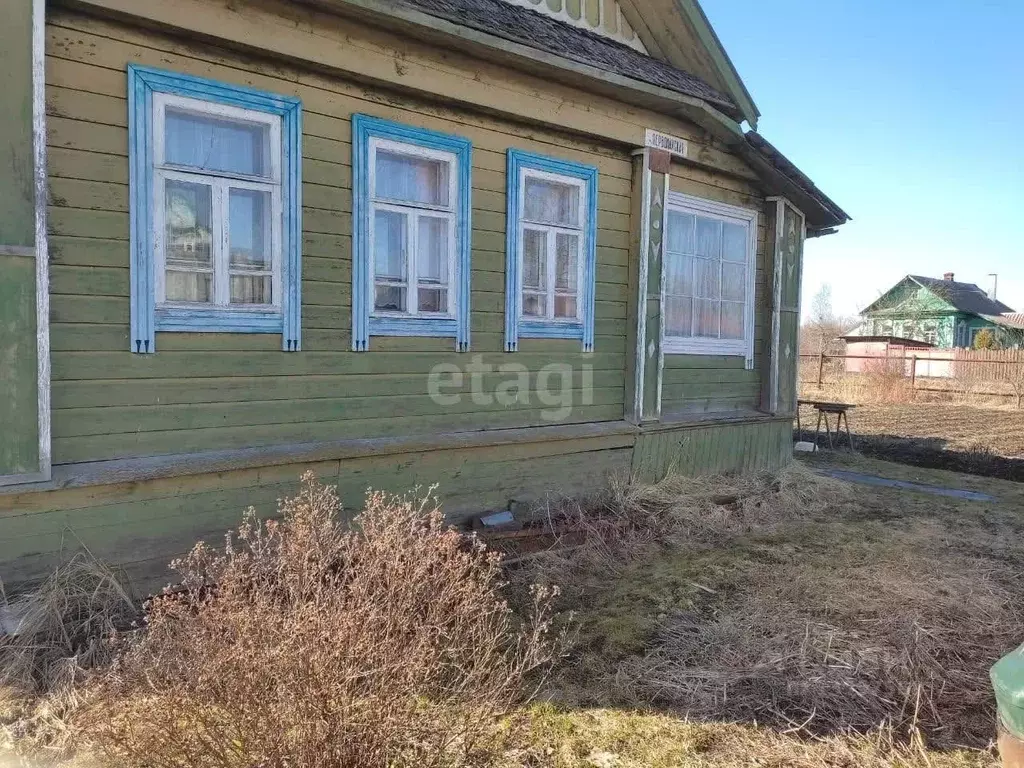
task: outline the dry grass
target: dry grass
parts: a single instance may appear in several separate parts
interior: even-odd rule
[[[308,484],[277,524],[243,526],[222,555],[199,548],[181,568],[191,590],[153,603],[148,631],[126,645],[120,663],[100,673],[95,702],[79,721],[117,766],[292,765],[415,765],[556,768],[735,768],[752,765],[806,768],[991,768],[994,716],[986,668],[1024,635],[1019,574],[1024,563],[1020,516],[1024,495],[1014,484],[985,481],[1006,502],[995,507],[886,489],[855,488],[796,465],[776,475],[690,479],[673,476],[655,485],[618,485],[590,500],[554,500],[537,511],[572,531],[546,551],[510,552],[516,563],[502,569],[492,553],[443,526],[433,508],[373,495],[357,532],[336,527],[337,502],[329,490]],[[576,645],[543,689],[551,703],[521,707],[551,656],[549,610],[575,611]],[[526,598],[533,583],[562,583],[555,607],[545,591]],[[915,479],[978,485],[944,473]],[[911,471],[857,459],[871,471]],[[508,611],[508,598],[526,622]]]
[[[517,731],[502,719],[529,696],[530,682],[551,663],[554,645],[547,622],[552,591],[533,586],[529,611],[516,618],[502,597],[500,559],[476,541],[445,525],[436,504],[370,493],[352,528],[340,524],[337,494],[307,473],[298,496],[281,502],[281,519],[260,524],[253,511],[219,554],[201,545],[177,565],[185,589],[151,601],[145,631],[122,645],[115,663],[92,681],[90,700],[75,722],[115,765],[156,767],[275,766],[389,768],[486,764]]]
[[[108,665],[113,655],[112,639],[117,633],[131,627],[141,616],[137,602],[126,583],[117,573],[87,553],[81,553],[62,564],[34,591],[4,604],[5,614],[16,627],[8,627],[13,633],[0,635],[0,727],[7,740],[15,739],[24,744],[61,750],[71,737],[65,717],[80,704],[82,682],[88,670]]]
[[[910,513],[892,505],[900,496],[852,488],[794,467],[773,478],[690,480],[676,477],[652,487],[632,487],[603,506],[632,521],[628,536],[598,536],[566,557],[558,551],[528,561],[524,577],[554,578],[567,585],[560,608],[577,610],[583,622],[578,649],[554,682],[556,699],[575,706],[620,706],[656,709],[697,719],[754,722],[809,736],[875,732],[880,727],[904,735],[917,728],[931,744],[985,746],[991,740],[994,718],[987,669],[1002,653],[1018,644],[1024,633],[1016,575],[1024,562],[1024,546],[1002,540],[987,521],[941,515],[942,500]]]

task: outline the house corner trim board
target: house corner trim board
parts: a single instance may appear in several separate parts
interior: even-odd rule
[[[800,293],[802,278],[803,249],[806,233],[806,224],[804,214],[785,198],[772,196],[767,202],[774,207],[773,285],[770,348],[770,360],[767,409],[773,414],[796,412],[798,392],[796,378],[799,349]],[[794,327],[794,333],[785,333],[782,327],[784,322]]]
[[[4,47],[13,65],[6,74],[8,110],[0,130],[0,136],[10,160],[11,186],[4,201],[13,204],[0,213],[0,261],[6,260],[0,280],[7,306],[1,306],[0,347],[12,356],[3,377],[8,413],[17,423],[0,425],[0,433],[9,449],[0,462],[0,486],[49,481],[51,471],[49,321],[49,289],[46,211],[47,194],[45,100],[45,0],[16,0],[20,13],[12,13]],[[29,109],[15,108],[19,102]]]
[[[638,423],[660,420],[664,361],[663,345],[664,337],[661,310],[664,289],[662,274],[662,252],[666,210],[665,204],[668,191],[669,174],[652,169],[652,149],[644,148],[635,154],[640,166],[638,170],[641,202],[637,267],[638,271],[637,292],[634,299],[637,303],[633,374],[633,398],[629,420]]]

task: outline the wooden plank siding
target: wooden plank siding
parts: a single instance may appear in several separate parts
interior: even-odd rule
[[[685,475],[712,474],[777,470],[789,462],[792,455],[792,424],[790,420],[764,418],[758,421],[684,426],[646,431],[637,436],[631,468],[632,477],[642,482],[658,482],[670,471]]]
[[[123,565],[144,590],[166,581],[165,563],[201,537],[216,540],[253,504],[262,516],[274,513],[277,499],[294,491],[304,468],[337,486],[346,509],[358,510],[367,486],[396,492],[433,485],[452,520],[550,493],[590,493],[616,474],[653,478],[672,467],[688,472],[752,470],[779,466],[788,454],[781,423],[760,417],[746,423],[673,424],[638,429],[623,423],[628,349],[627,290],[631,230],[638,226],[632,211],[631,153],[647,126],[689,139],[695,162],[672,165],[672,189],[723,202],[764,207],[752,170],[693,126],[671,116],[625,105],[363,25],[284,4],[255,4],[231,26],[232,4],[139,0],[138,10],[152,25],[87,15],[88,0],[75,8],[48,8],[46,75],[48,135],[53,461],[65,478],[86,463],[138,462],[153,457],[325,441],[402,440],[402,449],[260,465],[125,480],[118,478],[0,493],[0,577],[8,587],[40,578],[65,551],[85,545],[97,556]],[[297,97],[303,104],[302,353],[282,353],[277,335],[158,333],[153,355],[129,353],[129,211],[126,67],[131,62]],[[368,353],[351,352],[352,118],[357,112],[469,138],[473,143],[472,192],[471,353],[455,353],[453,339],[372,337]],[[518,353],[504,353],[506,152],[511,147],[598,166],[595,352],[583,355],[579,341],[520,339]],[[740,358],[667,356],[663,386],[664,417],[757,409],[766,325],[764,216],[758,234],[756,351],[754,371],[746,371]],[[426,379],[436,365],[511,364],[528,367],[532,392],[513,406],[473,399],[468,374],[455,405],[440,405],[429,396]],[[471,447],[447,444],[428,450],[404,438],[522,429],[528,436]],[[165,4],[210,36],[207,43],[161,29]],[[550,363],[570,366],[552,399],[538,397],[538,372]],[[594,423],[571,438],[535,436],[540,427]],[[478,379],[487,394],[515,376],[494,369]],[[310,50],[324,50],[324,66],[289,52],[304,38]],[[222,45],[260,21],[262,33]],[[359,58],[387,64],[375,74]],[[425,88],[433,71],[437,85],[432,98]]]
[[[511,499],[531,501],[549,494],[586,493],[602,486],[613,474],[628,475],[632,452],[633,434],[467,449],[439,450],[214,473],[136,483],[129,483],[0,497],[0,524],[5,532],[0,542],[0,573],[6,586],[26,584],[43,576],[61,554],[86,545],[94,555],[125,567],[142,590],[158,588],[169,576],[165,566],[172,558],[186,551],[198,539],[221,542],[225,531],[240,521],[243,510],[253,505],[262,518],[275,514],[277,500],[296,491],[300,472],[310,468],[323,481],[337,486],[345,510],[358,510],[368,487],[402,494],[418,486],[422,494],[433,485],[449,519],[458,520],[482,510],[504,507]]]
[[[756,411],[760,407],[764,364],[770,327],[770,284],[772,251],[768,241],[768,225],[770,210],[761,191],[754,185],[742,180],[724,180],[720,175],[675,163],[670,181],[670,190],[701,198],[758,210],[758,224],[755,285],[754,361],[752,369],[746,370],[743,357],[665,354],[662,394],[662,415],[665,420],[702,414]]]
[[[316,87],[276,66],[198,51],[152,34],[65,12],[54,14],[48,32],[51,228],[54,241],[52,293],[55,463],[64,463],[335,438],[425,434],[445,430],[550,425],[552,410],[535,397],[513,407],[473,402],[466,375],[461,404],[441,407],[428,394],[425,377],[436,364],[468,365],[478,353],[484,364],[522,363],[535,373],[550,362],[573,367],[572,408],[561,424],[622,419],[624,383],[626,250],[629,232],[629,157],[624,150],[533,132],[528,140],[496,122],[445,109],[443,117],[425,114],[426,105],[393,97],[385,101],[339,79],[319,79]],[[127,347],[129,296],[126,64],[135,62],[299,96],[304,105],[303,264],[304,352],[282,355],[276,336],[224,334],[158,334],[156,356],[131,355]],[[351,169],[350,116],[357,111],[469,137],[473,142],[472,354],[455,354],[452,340],[374,337],[368,353],[351,353]],[[515,357],[503,353],[504,305],[505,151],[517,146],[599,166],[596,352],[585,356],[576,340],[523,340]],[[582,390],[584,368],[592,370],[594,391]],[[497,374],[485,378],[490,391],[503,378]]]

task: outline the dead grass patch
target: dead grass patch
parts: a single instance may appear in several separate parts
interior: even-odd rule
[[[813,736],[887,728],[904,735],[916,729],[934,745],[983,747],[991,740],[994,718],[987,667],[1024,635],[1016,575],[1024,561],[1024,547],[999,541],[982,522],[958,517],[951,501],[934,502],[931,517],[895,508],[900,494],[856,488],[820,477],[797,465],[774,478],[669,479],[652,487],[633,486],[613,496],[605,505],[633,522],[630,535],[601,537],[566,554],[556,551],[530,561],[526,570],[567,584],[560,607],[577,611],[583,623],[575,653],[554,682],[556,699],[573,705],[649,707],[696,719],[754,722]]]

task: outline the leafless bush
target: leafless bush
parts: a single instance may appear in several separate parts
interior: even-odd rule
[[[525,685],[551,664],[557,639],[548,631],[553,590],[533,586],[530,614],[518,620],[502,597],[500,556],[444,524],[435,504],[371,493],[353,528],[339,525],[337,494],[307,473],[298,496],[280,503],[281,521],[258,522],[252,510],[220,554],[198,544],[188,557],[175,564],[185,587],[151,602],[146,630],[123,644],[117,663],[96,682],[96,698],[80,717],[90,739],[117,764],[132,766],[331,766],[442,766],[483,765],[513,731],[503,716],[530,694]]]

